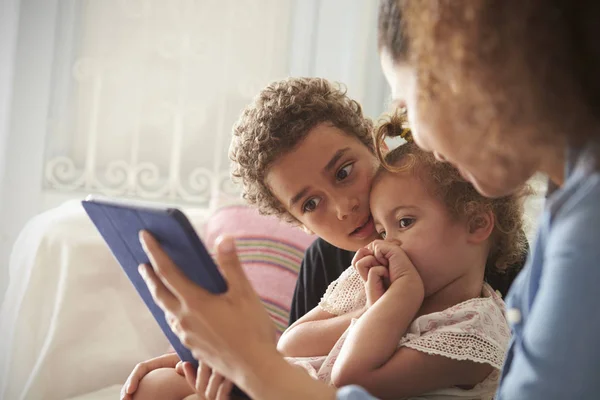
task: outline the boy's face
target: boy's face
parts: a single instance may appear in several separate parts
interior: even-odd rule
[[[274,195],[303,226],[328,242],[340,248],[355,251],[377,238],[369,207],[369,195],[371,183],[378,166],[377,158],[359,139],[344,132],[328,123],[322,123],[313,128],[301,142],[290,152],[280,157],[271,166],[266,176],[266,183]]]

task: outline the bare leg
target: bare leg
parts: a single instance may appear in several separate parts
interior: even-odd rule
[[[187,382],[185,378],[177,373],[174,368],[162,368],[151,371],[140,381],[138,388],[134,394],[133,399],[136,400],[180,400],[185,399],[189,396],[194,394],[194,392]]]

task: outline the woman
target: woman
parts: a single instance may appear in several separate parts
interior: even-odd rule
[[[396,99],[407,105],[416,143],[454,165],[485,195],[498,196],[508,193],[538,171],[547,174],[560,188],[549,197],[535,250],[525,270],[519,276],[508,298],[513,336],[498,395],[500,399],[539,399],[590,398],[600,392],[600,349],[595,345],[600,335],[600,313],[594,303],[600,274],[597,262],[600,258],[600,175],[598,168],[600,133],[599,111],[600,107],[600,53],[598,16],[600,5],[595,2],[569,2],[558,0],[507,1],[503,0],[457,1],[383,1],[379,28],[382,65]],[[240,268],[232,240],[225,238],[218,247],[217,259],[231,287],[227,295],[214,297],[185,280],[148,234],[141,235],[156,268],[141,268],[156,299],[169,314],[173,329],[194,354],[237,383],[255,399],[334,399],[336,392],[290,366],[276,353],[270,321]],[[369,395],[357,388],[342,388],[336,395],[342,399],[368,399]]]

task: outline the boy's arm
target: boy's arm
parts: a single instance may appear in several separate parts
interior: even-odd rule
[[[350,325],[352,319],[360,317],[364,312],[364,308],[359,309],[352,312],[340,315],[332,314],[317,306],[303,317],[297,321],[284,332],[279,340],[277,347],[280,353],[288,357],[306,357],[327,355],[341,336]]]
[[[419,395],[433,390],[460,385],[471,386],[484,380],[493,370],[493,366],[469,361],[458,361],[443,356],[431,355],[405,347],[398,349],[398,343],[414,318],[423,301],[423,293],[422,284],[414,283],[409,279],[400,279],[393,283],[388,290],[357,322],[345,341],[332,372],[333,383],[338,387],[350,384],[358,384],[379,398],[394,398]]]

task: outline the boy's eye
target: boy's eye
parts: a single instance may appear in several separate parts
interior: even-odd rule
[[[353,168],[353,163],[351,164],[349,164],[340,169],[336,174],[336,180],[341,181],[347,178],[350,174]]]
[[[386,238],[386,233],[387,232],[383,231],[378,233],[381,238],[381,239],[385,240]]]
[[[311,198],[304,203],[302,207],[302,211],[305,212],[310,212],[314,211],[322,199],[318,198]]]
[[[407,228],[411,226],[414,222],[415,221],[414,218],[410,218],[406,217],[407,218],[401,218],[399,221],[399,227],[402,228]]]

